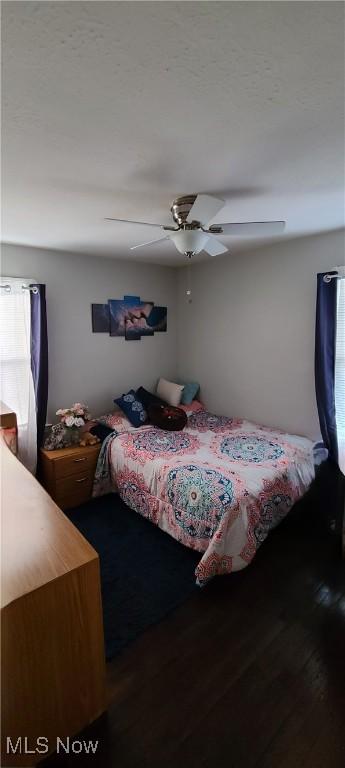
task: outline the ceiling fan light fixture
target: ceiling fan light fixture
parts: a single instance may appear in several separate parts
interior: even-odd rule
[[[174,242],[176,249],[182,254],[190,253],[197,254],[201,252],[209,239],[209,235],[200,230],[187,230],[183,229],[170,235],[170,239]]]
[[[232,222],[212,224],[212,220],[224,206],[224,200],[216,198],[211,195],[201,193],[197,195],[186,195],[177,197],[172,203],[171,210],[174,225],[151,223],[112,218],[107,220],[123,223],[159,228],[163,233],[167,233],[162,237],[132,246],[131,250],[156,244],[168,239],[172,241],[178,251],[189,259],[203,251],[212,257],[228,252],[227,246],[213,236],[218,234],[237,237],[264,237],[279,236],[285,229],[285,221],[266,221]]]

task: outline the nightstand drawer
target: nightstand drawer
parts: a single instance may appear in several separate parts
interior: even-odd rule
[[[82,473],[89,476],[95,469],[99,451],[98,445],[96,450],[93,451],[89,449],[84,453],[80,451],[74,455],[65,456],[54,460],[55,477],[58,482],[62,478],[65,478]]]
[[[55,502],[63,509],[81,504],[88,500],[91,496],[93,481],[93,474],[89,473],[78,473],[80,474],[70,477],[61,479],[56,483]]]
[[[68,509],[79,505],[89,500],[91,496],[96,466],[101,444],[85,447],[79,446],[50,451],[41,450],[42,481],[45,488],[61,509]]]

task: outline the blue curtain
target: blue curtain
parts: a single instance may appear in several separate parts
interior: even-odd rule
[[[38,289],[37,294],[30,290],[31,310],[31,365],[36,401],[37,427],[37,443],[39,449],[43,442],[47,411],[48,391],[48,347],[45,285],[39,284],[33,286]]]
[[[315,347],[315,378],[316,396],[321,432],[324,443],[329,453],[329,458],[335,462],[338,462],[338,451],[335,406],[335,361],[336,337],[337,289],[337,279],[333,279],[329,282],[324,281],[324,275],[333,273],[322,273],[317,275],[317,295],[316,318]]]

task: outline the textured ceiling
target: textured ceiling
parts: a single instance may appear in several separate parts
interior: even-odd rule
[[[225,197],[226,207],[215,221],[287,219],[286,238],[344,226],[344,4],[339,2],[7,2],[2,4],[3,60],[3,173],[3,240],[43,247],[179,265],[184,259],[170,243],[130,253],[129,246],[158,237],[157,230],[102,221],[107,216],[171,223],[169,207],[177,194],[204,192]],[[260,241],[221,238],[234,251]]]

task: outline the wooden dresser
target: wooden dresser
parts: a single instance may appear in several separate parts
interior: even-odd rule
[[[84,447],[77,446],[49,451],[41,449],[41,460],[42,482],[45,488],[61,509],[67,509],[83,503],[91,497],[93,480],[101,444]]]
[[[31,766],[47,755],[35,753],[37,737],[48,738],[49,752],[55,750],[57,737],[64,739],[75,735],[105,710],[105,660],[98,555],[35,479],[9,450],[0,432],[2,532],[1,629],[2,755],[1,766]],[[21,753],[12,754],[8,750],[8,736],[14,745],[21,736]],[[33,753],[28,754],[24,746],[24,737]]]

